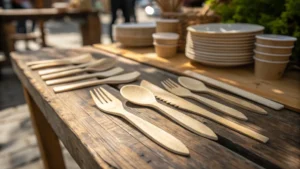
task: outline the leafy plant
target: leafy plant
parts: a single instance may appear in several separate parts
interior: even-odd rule
[[[293,36],[297,38],[298,43],[296,43],[293,52],[293,58],[299,65],[300,59],[300,9],[299,11],[300,4],[300,0],[222,0],[207,0],[207,3],[210,3],[212,9],[222,17],[222,21],[228,23],[233,23],[237,22],[244,23],[251,23],[256,24],[263,25],[265,28],[264,32],[270,34],[277,34]]]

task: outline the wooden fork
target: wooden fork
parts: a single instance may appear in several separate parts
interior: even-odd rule
[[[125,110],[121,101],[104,89],[100,87],[90,91],[90,93],[97,107],[101,110],[109,114],[113,115],[118,116],[126,120],[133,125],[153,141],[164,148],[172,152],[182,155],[189,155],[189,151],[185,145],[179,140],[170,134],[150,123],[130,113]]]
[[[195,94],[193,93],[189,90],[181,86],[175,82],[170,79],[166,79],[168,80],[162,81],[163,86],[170,92],[176,95],[183,97],[191,98],[212,108],[219,111],[231,116],[242,120],[246,120],[248,119],[244,114],[239,111],[217,102],[206,98]]]

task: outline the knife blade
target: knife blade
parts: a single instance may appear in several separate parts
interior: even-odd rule
[[[269,139],[269,138],[263,135],[243,126],[239,124],[226,119],[222,117],[212,113],[198,106],[179,97],[162,89],[159,87],[143,79],[139,85],[148,89],[159,99],[166,102],[166,103],[194,113],[202,116],[212,120],[218,123],[236,131],[263,143],[266,143]]]

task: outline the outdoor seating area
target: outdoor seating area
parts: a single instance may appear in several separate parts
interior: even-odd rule
[[[192,169],[205,168],[209,169],[224,168],[232,169],[277,168],[298,169],[300,165],[300,70],[298,16],[294,9],[300,2],[294,0],[275,2],[241,0],[237,1],[203,0],[72,0],[63,2],[38,0],[30,2],[12,0],[10,8],[2,0],[0,12],[0,51],[5,61],[0,64],[0,165],[6,169],[46,168],[51,169],[142,168],[188,168]],[[31,9],[9,9],[16,7],[15,3],[26,4],[33,4]],[[22,42],[24,48],[19,47]]]

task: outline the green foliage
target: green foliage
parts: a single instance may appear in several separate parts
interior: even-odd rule
[[[251,23],[256,24],[263,25],[265,28],[264,32],[270,34],[276,34],[287,35],[296,37],[298,42],[296,44],[293,53],[293,58],[299,62],[300,58],[300,4],[300,0],[230,0],[223,3],[218,0],[209,0],[206,2],[210,3],[213,10],[222,16],[222,21],[226,23],[233,23],[237,22],[242,23]]]

